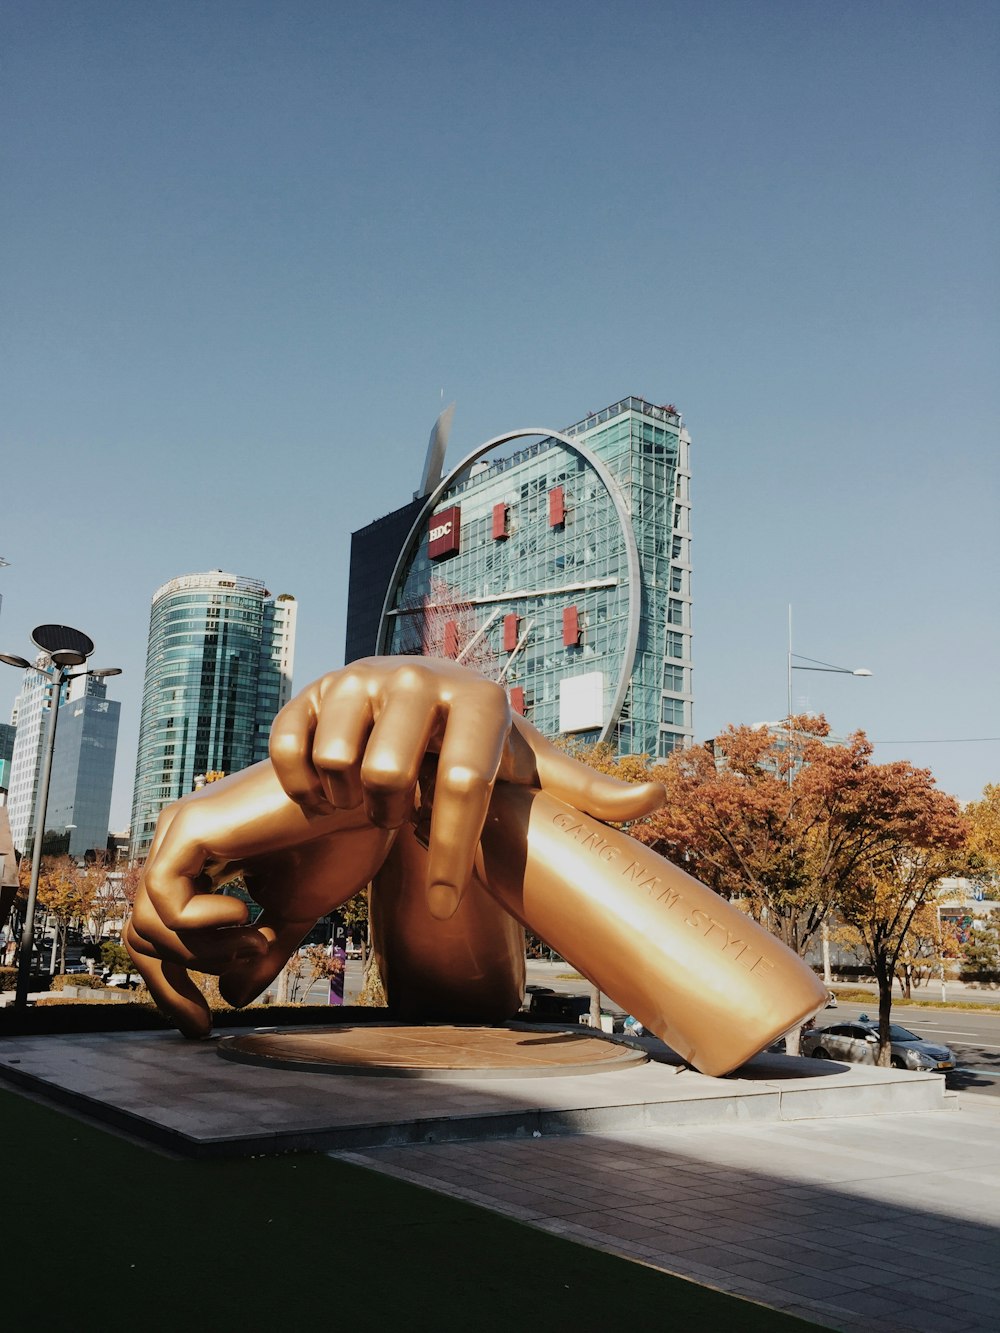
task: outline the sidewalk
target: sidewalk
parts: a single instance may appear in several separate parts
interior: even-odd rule
[[[337,1154],[344,1160],[483,1206],[536,1227],[838,1330],[866,1333],[965,1333],[996,1328],[1000,1297],[1000,1107],[990,1099],[963,1094],[959,1114],[934,1113],[735,1126],[689,1127],[556,1139],[434,1145]]]

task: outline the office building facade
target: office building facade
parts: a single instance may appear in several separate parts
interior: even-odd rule
[[[91,852],[106,852],[121,704],[107,697],[107,684],[101,679],[79,674],[62,686],[46,813],[43,847],[44,854],[69,854],[80,860]],[[25,672],[22,688],[13,708],[14,742],[10,764],[9,815],[13,843],[20,853],[31,853],[34,835],[34,821],[51,694],[54,687],[51,680],[34,670]],[[48,658],[43,654],[36,661],[39,666],[47,666]]]
[[[519,431],[490,441],[466,457],[423,498],[386,585],[376,641],[366,651],[444,656],[459,661],[506,685],[513,706],[548,735],[610,741],[618,751],[662,757],[692,740],[690,438],[676,409],[629,397],[559,432]],[[380,592],[370,570],[371,595]],[[358,577],[352,557],[352,586]]]
[[[14,725],[7,723],[0,723],[0,804],[6,804],[6,794],[9,788],[13,750],[16,732]]]
[[[161,809],[194,789],[196,778],[211,771],[233,773],[267,757],[268,736],[273,718],[291,695],[297,603],[289,593],[274,598],[260,580],[219,571],[175,577],[156,591],[152,602],[131,825],[131,857],[143,857],[147,854]]]
[[[376,654],[384,598],[400,552],[424,504],[425,497],[420,497],[378,519],[352,534],[351,546],[345,648],[345,663]]]
[[[108,698],[105,680],[88,676],[80,676],[70,681],[66,700],[60,707],[47,808],[44,850],[65,851],[77,860],[92,852],[107,853],[110,815],[121,704]]]
[[[30,848],[39,781],[45,725],[48,719],[48,702],[52,686],[50,680],[38,670],[26,670],[11,715],[11,724],[15,729],[10,768],[10,780],[7,802],[12,840],[19,854],[23,854]],[[36,666],[45,669],[49,662],[48,654],[41,654],[35,660]]]

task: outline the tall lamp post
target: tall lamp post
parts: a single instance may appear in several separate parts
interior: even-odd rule
[[[850,675],[860,677],[870,677],[874,674],[867,667],[847,668],[802,656],[793,652],[792,643],[792,608],[789,604],[788,612],[787,687],[787,719],[788,753],[787,782],[791,788],[794,774],[793,741],[793,671],[811,671]],[[824,981],[828,985],[832,978],[829,944],[829,927],[825,916],[821,924],[821,938]]]
[[[17,655],[0,653],[0,661],[19,668],[37,671],[50,682],[49,719],[43,752],[34,816],[34,834],[32,864],[22,934],[14,1005],[15,1013],[22,1015],[26,1011],[33,955],[35,911],[52,765],[61,692],[65,682],[80,676],[106,677],[121,674],[121,668],[104,668],[74,671],[70,668],[84,665],[94,650],[93,641],[80,631],[61,625],[43,625],[35,628],[31,636],[35,645],[49,656],[49,666],[40,667]]]
[[[810,671],[839,674],[846,674],[858,677],[870,677],[874,674],[867,667],[848,668],[805,657],[792,651],[792,609],[789,605],[788,612],[787,687],[787,725],[789,752],[788,782],[791,786],[793,771],[793,765],[791,752],[793,732],[792,718],[793,714],[793,671]]]

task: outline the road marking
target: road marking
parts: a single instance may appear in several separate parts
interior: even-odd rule
[[[981,1035],[975,1031],[951,1029],[946,1026],[938,1026],[916,1023],[907,1024],[915,1029],[920,1028],[926,1031],[941,1032],[956,1036],[976,1036]]]

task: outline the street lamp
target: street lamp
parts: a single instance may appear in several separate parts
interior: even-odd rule
[[[792,651],[792,609],[789,604],[788,611],[787,687],[787,724],[789,755],[788,784],[792,784],[793,768],[792,756],[793,671],[811,671],[840,674],[846,674],[859,677],[872,677],[872,671],[864,667],[848,668],[809,658]]]
[[[793,672],[797,670],[825,672],[863,677],[870,677],[874,674],[867,667],[849,668],[838,666],[792,652],[792,608],[789,604],[788,611],[787,687],[787,714],[790,724],[793,706]],[[801,657],[801,662],[794,661]]]
[[[35,809],[32,865],[23,926],[14,1007],[16,1013],[23,1015],[26,1008],[34,944],[34,920],[49,789],[61,692],[66,681],[82,676],[108,677],[121,674],[121,668],[101,668],[73,672],[70,668],[84,665],[94,649],[93,641],[80,631],[61,625],[40,625],[33,630],[31,637],[35,645],[48,655],[49,666],[41,667],[17,655],[0,653],[0,661],[19,668],[36,671],[51,682],[48,706],[50,717],[43,755]]]
[[[870,677],[873,673],[865,667],[851,668],[841,667],[794,653],[792,647],[792,608],[789,604],[788,611],[787,692],[787,721],[788,751],[787,784],[792,787],[794,772],[793,745],[793,672],[797,670],[844,674],[861,677]],[[829,942],[829,924],[824,914],[820,929],[824,981],[828,986],[832,979]]]

